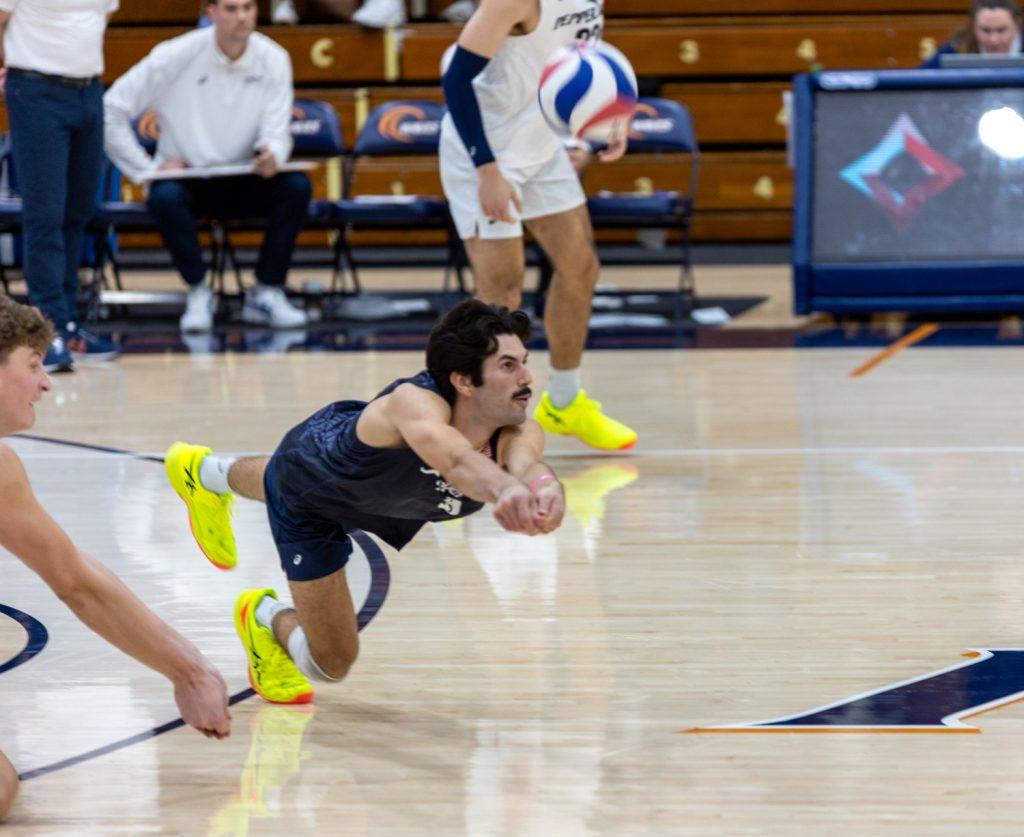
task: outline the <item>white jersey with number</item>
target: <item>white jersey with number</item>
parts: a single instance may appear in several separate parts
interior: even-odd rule
[[[539,108],[537,90],[544,65],[557,50],[581,39],[591,41],[600,39],[603,27],[603,0],[539,0],[540,20],[529,34],[508,36],[497,53],[473,82],[481,112],[486,136],[497,161],[502,167],[524,168],[549,160],[560,148],[560,140],[546,122]],[[442,139],[462,145],[449,114],[442,123]]]

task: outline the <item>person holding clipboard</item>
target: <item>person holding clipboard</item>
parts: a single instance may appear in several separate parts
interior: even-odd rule
[[[289,129],[293,103],[292,67],[287,51],[255,30],[257,10],[255,0],[214,0],[205,7],[212,24],[164,42],[115,82],[104,97],[106,150],[112,161],[134,182],[149,182],[148,204],[175,265],[190,289],[180,325],[184,332],[210,331],[217,302],[205,278],[206,268],[194,225],[199,217],[236,218],[267,217],[267,223],[255,270],[256,284],[246,291],[242,320],[284,329],[305,326],[306,314],[289,303],[283,291],[297,236],[305,218],[312,190],[309,179],[302,171],[281,171],[291,153],[292,141]],[[160,130],[155,156],[150,157],[139,142],[131,121],[149,110],[155,114]],[[251,173],[212,177],[189,177],[190,170],[251,164]]]

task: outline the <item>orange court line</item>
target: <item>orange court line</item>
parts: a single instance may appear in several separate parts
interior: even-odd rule
[[[749,728],[697,728],[680,730],[675,734],[710,734],[714,733],[743,734],[751,733],[756,734],[979,734],[982,730],[974,728],[951,728],[919,729],[894,727],[862,728],[855,729],[845,728],[829,728],[825,727],[815,728],[751,727]]]
[[[851,372],[850,377],[861,377],[883,362],[904,349],[922,341],[938,331],[939,325],[934,323],[923,325],[894,343],[874,357]]]

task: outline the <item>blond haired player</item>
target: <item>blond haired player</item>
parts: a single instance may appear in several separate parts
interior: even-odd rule
[[[225,738],[230,732],[227,689],[219,672],[191,643],[153,613],[103,564],[80,550],[38,502],[21,461],[12,448],[0,442],[0,545],[32,569],[87,626],[124,652],[168,678],[173,685],[175,699],[183,719],[208,737]],[[0,295],[0,437],[30,429],[35,423],[35,406],[52,387],[42,361],[53,337],[52,326],[44,320],[38,309],[19,304]],[[18,775],[8,759],[0,752],[0,819],[7,813],[18,788]]]

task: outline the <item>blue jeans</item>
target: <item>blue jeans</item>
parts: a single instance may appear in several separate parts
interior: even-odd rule
[[[188,285],[194,286],[203,280],[206,270],[195,228],[196,219],[211,218],[220,220],[266,218],[267,222],[255,269],[255,276],[261,284],[280,286],[284,284],[291,261],[297,236],[305,221],[311,196],[311,185],[308,177],[302,172],[288,172],[266,179],[254,175],[208,179],[158,180],[150,184],[148,205],[176,267]]]
[[[14,179],[23,201],[24,274],[31,300],[51,322],[61,328],[77,318],[78,273],[85,227],[95,212],[103,162],[103,88],[97,79],[84,88],[69,87],[54,81],[21,75],[12,69],[6,79],[6,96],[13,146]]]

